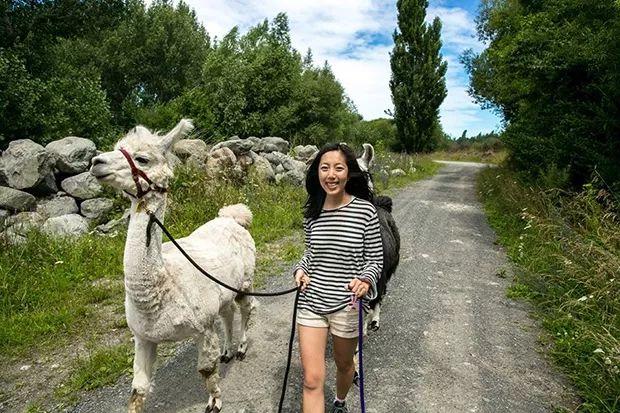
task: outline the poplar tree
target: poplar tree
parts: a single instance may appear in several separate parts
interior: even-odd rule
[[[428,5],[428,0],[397,0],[398,26],[393,35],[395,45],[390,57],[392,74],[390,82],[390,86],[394,108],[394,118],[397,130],[397,138],[402,149],[408,152],[427,152],[433,150],[437,143],[436,137],[439,133],[439,107],[446,97],[445,74],[448,66],[440,54],[441,42],[441,21],[436,17],[430,25],[424,22]]]

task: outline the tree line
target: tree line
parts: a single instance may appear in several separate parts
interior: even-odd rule
[[[462,60],[470,74],[470,93],[483,107],[495,109],[504,118],[505,130],[501,137],[509,151],[509,162],[516,169],[536,178],[555,174],[557,185],[578,186],[593,179],[603,180],[616,192],[620,187],[620,2],[612,0],[483,0],[477,20],[478,36],[489,45],[483,52],[476,54],[470,50],[462,55]]]
[[[292,47],[287,16],[282,13],[251,28],[244,35],[235,27],[221,39],[212,39],[197,19],[194,11],[186,3],[157,0],[148,7],[140,0],[23,0],[0,2],[0,150],[13,139],[28,138],[43,144],[68,135],[84,136],[102,145],[110,144],[122,131],[140,123],[153,128],[168,129],[182,116],[194,118],[202,138],[216,140],[233,135],[246,136],[282,136],[295,142],[321,144],[328,141],[384,140],[391,136],[380,136],[371,123],[364,122],[327,63],[316,65],[310,49],[303,55]]]

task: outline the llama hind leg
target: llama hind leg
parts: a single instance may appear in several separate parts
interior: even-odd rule
[[[234,356],[232,348],[233,334],[233,325],[235,309],[235,305],[231,301],[231,303],[220,310],[220,315],[223,323],[224,337],[224,343],[222,352],[220,356],[220,361],[226,363],[230,362]]]
[[[242,360],[245,358],[247,351],[247,331],[249,326],[249,322],[253,312],[256,307],[256,302],[254,298],[250,296],[244,295],[235,299],[239,305],[241,316],[241,324],[240,329],[241,333],[240,342],[237,350],[236,357],[238,360]]]
[[[134,375],[132,383],[132,393],[129,401],[128,408],[128,413],[139,413],[143,411],[147,392],[149,391],[151,378],[153,370],[153,366],[156,356],[156,352],[157,344],[134,336],[135,344],[135,353],[133,365],[133,369]]]
[[[209,396],[208,402],[205,413],[217,413],[221,412],[222,408],[221,391],[219,385],[219,358],[220,354],[219,345],[219,339],[213,325],[205,333],[201,340],[197,340],[198,354],[198,370],[204,379]]]

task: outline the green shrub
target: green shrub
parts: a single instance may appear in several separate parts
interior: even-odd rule
[[[518,265],[516,283],[509,291],[509,296],[530,298],[535,304],[539,316],[549,335],[544,340],[551,343],[551,354],[576,385],[583,400],[580,412],[616,412],[620,407],[620,287],[618,276],[620,272],[620,221],[617,202],[609,192],[597,189],[591,184],[585,185],[580,193],[568,193],[555,189],[545,189],[522,180],[505,167],[484,170],[480,175],[479,189],[490,221],[512,260]],[[560,170],[547,178],[546,183],[562,181],[564,174]]]

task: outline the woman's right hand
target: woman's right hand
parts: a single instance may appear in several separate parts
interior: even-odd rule
[[[299,287],[301,286],[301,291],[305,291],[310,282],[310,278],[302,269],[298,269],[295,274],[295,282],[298,288]]]

